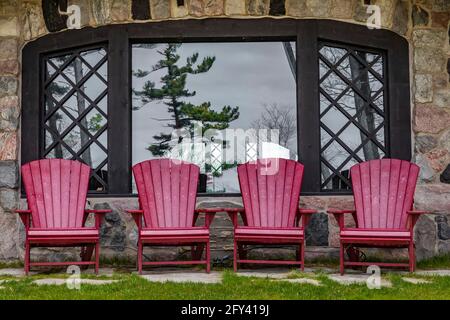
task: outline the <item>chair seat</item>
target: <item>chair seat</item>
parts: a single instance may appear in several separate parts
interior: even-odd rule
[[[409,230],[388,230],[366,229],[348,228],[350,229],[345,229],[341,231],[340,235],[344,238],[348,237],[349,238],[410,238],[411,234]]]
[[[194,227],[190,228],[165,228],[155,229],[145,228],[141,230],[141,237],[150,237],[163,238],[168,237],[166,238],[175,237],[209,237],[209,229],[201,227]]]
[[[86,237],[88,238],[99,237],[99,230],[94,228],[78,228],[56,229],[41,229],[33,228],[28,230],[28,236],[31,238],[82,238]]]
[[[237,227],[235,230],[235,235],[237,238],[246,237],[260,237],[265,238],[263,237],[278,238],[303,238],[304,234],[304,230],[301,228],[273,228],[251,227]]]

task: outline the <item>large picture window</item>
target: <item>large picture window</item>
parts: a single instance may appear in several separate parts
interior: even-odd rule
[[[265,157],[281,157],[299,160],[305,167],[302,194],[349,194],[351,185],[350,166],[366,160],[388,157],[411,160],[409,58],[407,41],[389,30],[370,30],[363,26],[334,21],[263,18],[259,19],[218,19],[167,21],[148,24],[112,25],[50,34],[27,44],[23,50],[22,73],[22,132],[21,159],[23,163],[42,158],[58,158],[77,159],[93,167],[89,190],[91,196],[132,196],[135,192],[131,169],[132,165],[144,160],[161,157],[181,159],[196,163],[202,169],[198,190],[200,195],[240,195],[236,169],[239,163]]]
[[[164,44],[144,43],[132,44],[132,164],[148,159],[161,157],[178,158],[199,164],[204,182],[200,187],[202,192],[239,193],[236,165],[253,158],[272,156],[270,147],[285,151],[285,157],[297,160],[296,92],[295,69],[291,70],[288,52],[295,51],[295,43],[274,42],[184,43],[170,43]],[[217,152],[217,160],[209,151],[210,147],[204,133],[210,128],[222,131],[224,138],[223,144]],[[172,134],[179,128],[194,132],[194,126],[198,126],[200,131],[198,142],[181,144]],[[268,134],[266,141],[260,141],[260,136],[266,129]],[[269,129],[278,130],[277,137],[269,136]],[[224,129],[228,129],[226,137]]]

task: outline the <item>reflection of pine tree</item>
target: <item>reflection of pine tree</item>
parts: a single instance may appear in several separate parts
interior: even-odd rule
[[[238,107],[224,106],[220,112],[212,110],[210,102],[205,102],[199,105],[195,105],[181,100],[184,98],[195,96],[196,91],[189,91],[186,87],[186,80],[188,75],[194,75],[208,72],[215,61],[215,57],[205,57],[201,62],[196,63],[200,54],[196,53],[186,59],[186,64],[182,66],[178,64],[180,57],[177,51],[181,44],[168,44],[164,49],[157,52],[163,57],[153,67],[151,71],[138,70],[133,72],[134,77],[142,78],[147,76],[151,72],[164,69],[166,73],[161,79],[162,84],[161,88],[156,88],[154,82],[150,81],[146,81],[141,90],[133,90],[133,93],[145,104],[154,101],[162,101],[168,108],[172,119],[158,119],[162,121],[172,120],[167,126],[174,129],[178,129],[185,128],[192,129],[192,121],[199,121],[203,123],[203,130],[205,131],[211,128],[221,130],[227,128],[230,122],[235,120],[239,117]],[[170,148],[171,134],[162,133],[154,136],[156,143],[149,146],[148,149],[154,156],[163,156]]]

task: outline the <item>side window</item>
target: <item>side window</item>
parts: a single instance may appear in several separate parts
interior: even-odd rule
[[[386,115],[388,111],[385,105],[385,68],[384,56],[382,52],[370,51],[349,46],[342,46],[326,43],[320,43],[319,58],[320,114],[320,129],[321,191],[337,191],[350,189],[349,174],[350,167],[360,162],[390,156],[386,141],[387,127]]]
[[[85,48],[55,55],[48,55],[43,58],[43,73],[42,77],[43,103],[41,118],[41,127],[42,137],[40,154],[41,158],[57,158],[74,159],[84,162],[93,168],[93,172],[89,186],[89,191],[102,193],[107,192],[108,188],[107,174],[108,170],[108,110],[107,106],[108,94],[107,50],[104,46],[86,49]]]

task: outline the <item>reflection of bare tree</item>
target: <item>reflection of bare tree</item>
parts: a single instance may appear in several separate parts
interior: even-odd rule
[[[72,87],[71,81],[76,85],[79,84],[85,75],[84,66],[80,59],[76,58],[64,69],[63,73],[70,81],[62,77],[58,77],[49,84],[48,90],[55,99],[58,100],[64,97],[69,92]],[[73,95],[74,101],[70,98],[60,107],[70,112],[76,118],[81,116],[86,110],[86,100],[80,91],[85,92],[85,85],[81,85]],[[52,141],[56,141],[58,138],[57,133],[62,133],[73,121],[61,110],[57,111],[48,119],[48,124],[52,131],[50,132]],[[76,150],[86,145],[90,139],[88,134],[81,128],[76,127],[64,136],[64,141],[71,149]],[[87,130],[94,132],[100,130],[103,117],[98,113],[95,115],[83,116],[79,123]],[[58,142],[52,150],[54,158],[67,158],[73,156]],[[89,147],[82,153],[81,157],[85,163],[91,166],[93,165],[92,161],[91,148]],[[52,63],[57,66],[61,66],[70,59],[70,55],[56,57],[51,59]],[[48,110],[53,110],[56,106],[52,99],[47,99],[46,103]],[[102,51],[95,51],[95,53],[91,51],[89,54],[103,55]],[[48,69],[47,71],[47,78],[51,77]],[[95,85],[91,80],[90,85]]]
[[[369,76],[368,72],[361,63],[356,60],[352,55],[349,59],[352,77],[352,80],[356,87],[360,90],[362,94],[370,100],[371,94],[371,89],[369,81]],[[354,98],[355,106],[357,114],[358,122],[365,129],[369,132],[375,132],[375,111],[373,108],[366,106],[364,99],[355,93]],[[363,147],[364,159],[367,160],[380,158],[380,155],[378,151],[378,147],[372,143],[366,143]],[[366,61],[366,53],[358,51],[356,53],[362,60]],[[362,131],[360,131],[361,141],[362,141],[366,138]]]
[[[350,55],[346,56],[347,49],[325,46],[319,51],[328,61],[336,67],[336,72],[331,72],[324,62],[320,61],[320,77],[325,77],[321,82],[321,87],[330,97],[336,101],[343,112],[333,107],[322,120],[326,126],[336,133],[343,128],[343,130],[339,137],[350,149],[355,150],[368,138],[365,133],[352,123],[344,129],[349,121],[343,115],[345,111],[349,117],[353,117],[356,123],[370,133],[374,133],[376,128],[382,123],[383,119],[367,101],[370,101],[383,111],[383,103],[382,84],[361,61],[366,61],[367,65],[377,56],[361,51],[353,51],[356,56]],[[349,157],[349,153],[335,141],[327,149],[323,151],[322,155],[333,167],[338,168],[344,160]],[[380,158],[380,151],[375,143],[370,141],[362,145],[360,157],[365,160]],[[382,62],[381,57],[377,62],[373,63],[370,68],[382,76]],[[326,180],[332,173],[329,168],[322,164],[322,181]],[[321,113],[332,103],[327,98],[321,96]],[[331,137],[322,131],[321,138],[321,147],[325,146]],[[381,128],[376,134],[377,141],[384,144],[384,132]],[[357,160],[353,159],[340,169],[341,172],[347,169]],[[374,91],[379,96],[373,96]],[[349,82],[353,84],[350,87]]]
[[[290,141],[296,134],[296,121],[294,112],[292,111],[296,109],[291,106],[280,106],[275,103],[269,104],[271,105],[265,104],[264,106],[264,110],[260,118],[252,122],[252,128],[257,129],[275,129],[279,130],[279,144],[287,148]]]
[[[79,59],[75,59],[73,63],[74,72],[75,78],[75,83],[79,83],[83,77],[83,73],[81,61]],[[86,109],[84,97],[78,91],[76,95],[77,100],[78,114],[81,115]],[[87,148],[85,152],[83,152],[82,157],[83,161],[88,165],[92,166],[92,160],[91,155],[90,148]],[[89,142],[89,138],[85,131],[80,128],[80,134],[81,146],[85,145]],[[80,121],[81,125],[85,128],[88,128],[87,120],[84,116]],[[83,84],[79,89],[84,92],[86,90]]]

